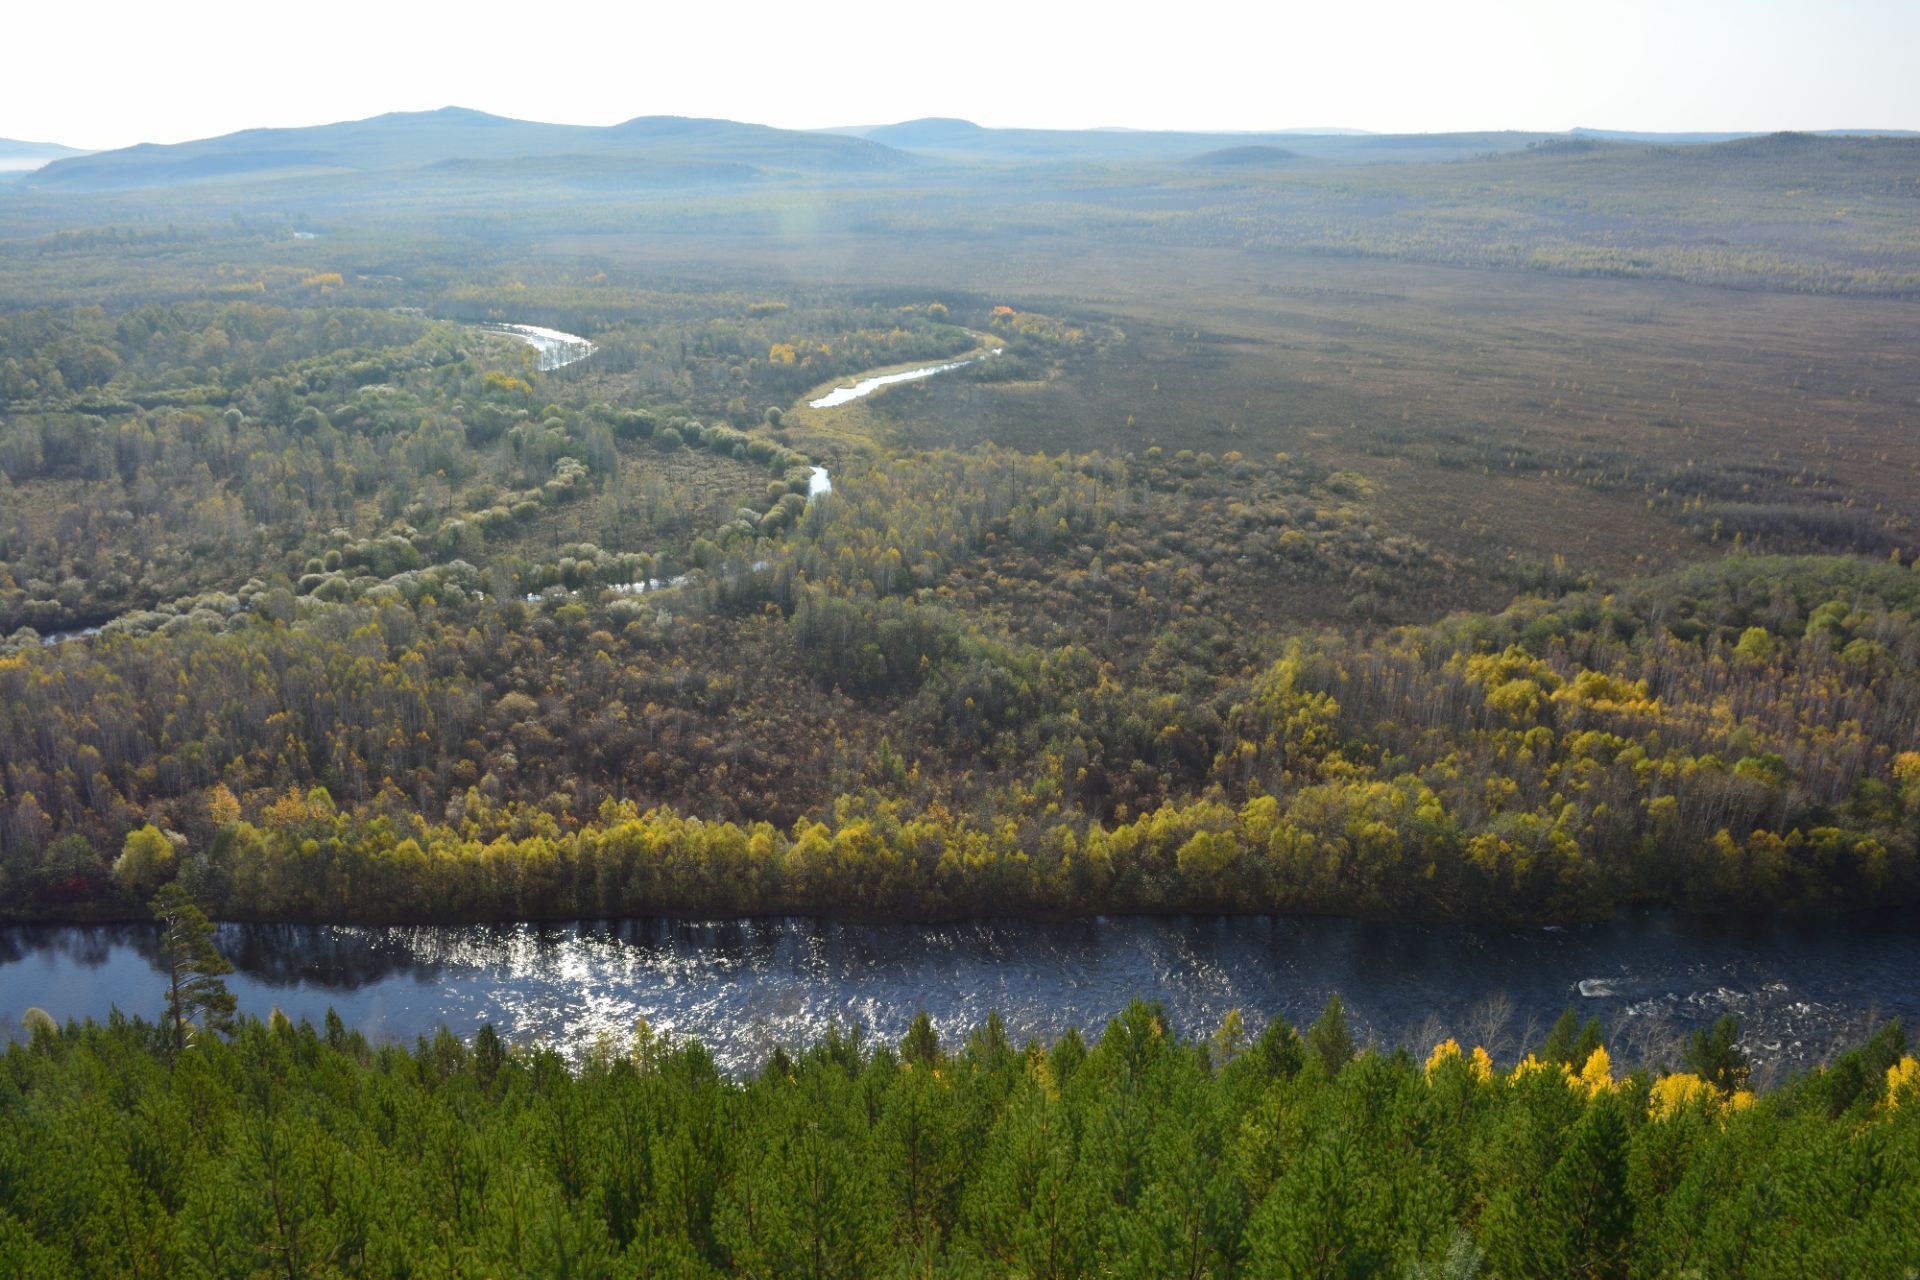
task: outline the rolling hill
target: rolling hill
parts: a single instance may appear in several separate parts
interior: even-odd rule
[[[1185,163],[1194,167],[1225,167],[1264,166],[1297,160],[1300,156],[1295,151],[1266,144],[1253,144],[1217,149],[1189,158]]]
[[[1576,137],[1618,142],[1634,142],[1666,145],[1707,144],[1735,141],[1766,135],[1754,132],[1667,132],[1625,131],[1577,127],[1570,131]],[[1914,137],[1913,131],[1893,129],[1836,129],[1809,132],[1806,136],[1829,137]]]
[[[834,136],[857,137],[905,151],[952,161],[1021,164],[1089,162],[1103,164],[1187,164],[1201,154],[1283,151],[1295,157],[1342,163],[1422,162],[1449,160],[1520,149],[1535,141],[1560,135],[1512,131],[1488,133],[1375,134],[1337,130],[1304,130],[1297,132],[1198,132],[1112,128],[1074,129],[991,128],[960,119],[935,117],[877,126],[849,127],[825,131]]]
[[[148,144],[55,161],[29,180],[37,188],[80,192],[136,190],[212,182],[252,181],[318,175],[393,173],[463,162],[497,166],[524,159],[552,163],[578,156],[587,168],[605,169],[610,161],[630,160],[650,171],[719,166],[736,175],[763,173],[871,173],[912,165],[906,154],[867,139],[791,131],[729,121],[670,117],[644,117],[605,127],[530,122],[450,106],[431,112],[391,113],[363,120],[309,127],[256,129],[177,144]]]
[[[36,169],[54,161],[88,154],[82,150],[53,143],[40,143],[0,138],[0,172],[12,172]]]

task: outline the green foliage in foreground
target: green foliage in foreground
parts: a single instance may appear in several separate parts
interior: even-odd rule
[[[1841,1060],[1755,1100],[1690,1075],[1614,1079],[1604,1048],[1575,1063],[1571,1031],[1507,1072],[1448,1041],[1423,1066],[1406,1052],[1353,1056],[1335,1008],[1304,1039],[1279,1022],[1249,1041],[1235,1016],[1205,1044],[1169,1034],[1155,1008],[1135,1004],[1090,1047],[1073,1033],[1050,1049],[1012,1047],[995,1020],[950,1052],[922,1021],[896,1051],[834,1033],[795,1057],[778,1052],[754,1081],[728,1082],[699,1044],[664,1044],[642,1031],[629,1051],[606,1044],[574,1073],[551,1051],[508,1051],[488,1027],[469,1049],[445,1032],[414,1050],[373,1048],[330,1016],[325,1030],[248,1020],[230,1042],[205,1034],[175,1052],[170,1030],[138,1022],[38,1030],[0,1062],[0,1273],[29,1275],[827,1276],[1904,1275],[1920,1260],[1920,1073],[1896,1024]]]

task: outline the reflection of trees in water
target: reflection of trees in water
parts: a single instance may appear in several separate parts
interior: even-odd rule
[[[349,991],[392,976],[433,976],[439,962],[423,957],[402,930],[365,930],[305,925],[236,924],[220,924],[215,944],[245,977],[276,986],[306,982]],[[0,966],[53,957],[71,968],[98,969],[110,964],[116,951],[128,951],[157,968],[159,960],[159,929],[150,922],[51,926],[24,925],[0,928]]]
[[[158,957],[158,928],[149,922],[81,925],[23,925],[0,928],[0,965],[18,963],[35,957],[56,956],[76,966],[96,970],[108,963],[115,948],[129,948],[150,961]]]
[[[443,967],[434,950],[422,951],[410,936],[412,930],[381,928],[365,929],[307,925],[227,924],[220,927],[217,946],[243,976],[268,985],[289,986],[304,983],[348,992],[394,977],[410,977],[421,980],[436,976]]]

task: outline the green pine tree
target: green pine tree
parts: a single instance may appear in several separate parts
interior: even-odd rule
[[[1339,996],[1335,995],[1330,998],[1321,1014],[1310,1027],[1306,1038],[1308,1047],[1322,1064],[1329,1076],[1337,1074],[1355,1055],[1355,1045],[1348,1027],[1343,1004]]]
[[[1537,1055],[1543,1062],[1565,1062],[1570,1058],[1578,1029],[1577,1014],[1570,1003],[1564,1008],[1545,1038],[1538,1047]]]
[[[1711,1028],[1695,1031],[1686,1048],[1684,1058],[1689,1071],[1701,1077],[1725,1094],[1744,1088],[1750,1074],[1750,1065],[1746,1056],[1737,1046],[1740,1024],[1738,1016],[1727,1014],[1718,1019]]]
[[[152,899],[152,909],[161,925],[160,958],[168,977],[164,1018],[172,1030],[175,1050],[185,1049],[191,1028],[202,1034],[213,1033],[226,1034],[232,1032],[236,1001],[221,978],[234,969],[216,949],[214,927],[178,882],[163,885]]]
[[[900,1059],[919,1068],[930,1069],[940,1064],[941,1056],[938,1036],[926,1011],[922,1010],[918,1013],[901,1045]]]
[[[1629,1134],[1622,1108],[1613,1097],[1600,1096],[1591,1103],[1569,1134],[1564,1152],[1544,1181],[1540,1201],[1543,1213],[1534,1237],[1539,1259],[1545,1266],[1541,1274],[1602,1277],[1626,1274],[1634,1211],[1627,1187]]]

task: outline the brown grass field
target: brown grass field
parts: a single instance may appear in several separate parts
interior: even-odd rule
[[[1567,561],[1610,577],[1652,571],[1715,549],[1650,501],[1673,475],[1732,464],[1767,468],[1789,489],[1817,483],[1903,522],[1920,516],[1920,453],[1912,434],[1920,408],[1920,311],[1912,302],[1230,249],[1073,246],[1040,259],[968,240],[914,247],[883,239],[853,247],[809,238],[783,242],[595,242],[591,252],[644,267],[666,257],[723,274],[761,268],[792,287],[891,288],[1106,320],[1125,337],[1066,360],[1044,381],[977,383],[960,373],[884,389],[863,401],[795,420],[825,446],[858,436],[919,447],[992,441],[1035,451],[1236,450],[1250,457],[1284,451],[1372,479],[1381,515],[1408,532],[1466,556]]]

